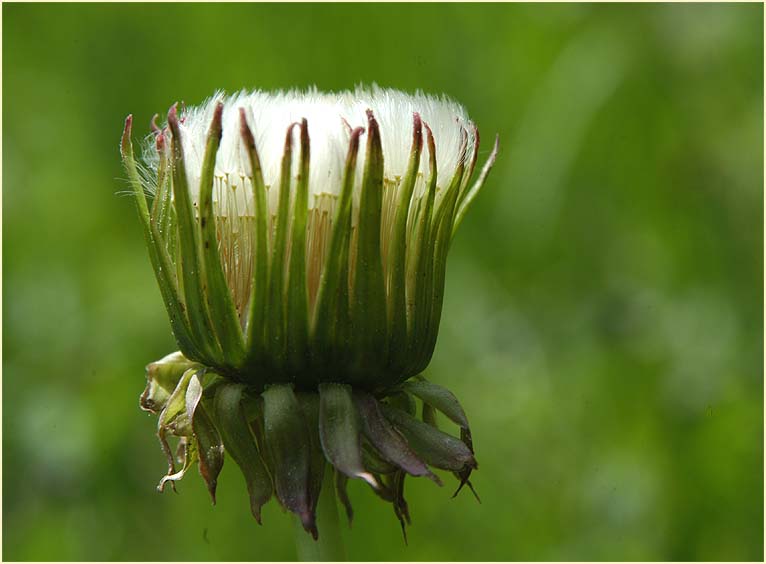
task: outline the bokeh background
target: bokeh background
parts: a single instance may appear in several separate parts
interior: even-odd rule
[[[288,560],[296,558],[291,520],[273,502],[266,507],[262,529],[250,518],[242,477],[230,462],[224,468],[214,509],[195,470],[180,485],[178,495],[154,491],[166,465],[154,435],[156,419],[138,410],[144,365],[175,349],[117,152],[125,114],[134,113],[138,136],[148,132],[149,118],[180,99],[197,104],[217,89],[305,87],[340,90],[362,82],[448,94],[464,103],[484,135],[483,159],[496,131],[503,146],[497,165],[452,248],[441,334],[429,375],[456,392],[472,421],[480,466],[474,480],[484,503],[418,479],[407,486],[414,524],[405,547],[394,513],[360,483],[350,485],[357,518],[347,537],[349,557],[358,560],[655,560],[763,560],[763,5],[202,5],[5,5],[3,14],[3,392],[2,547],[5,560]]]

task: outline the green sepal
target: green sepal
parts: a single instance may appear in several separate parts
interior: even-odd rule
[[[379,498],[389,503],[393,503],[395,499],[395,492],[393,488],[393,477],[396,471],[390,473],[390,475],[376,476],[381,485],[380,489],[373,490]]]
[[[216,106],[208,134],[200,180],[200,213],[199,220],[202,255],[202,270],[205,274],[207,303],[211,314],[211,321],[221,347],[224,363],[229,366],[240,367],[245,355],[243,334],[235,305],[223,269],[219,252],[216,224],[213,207],[213,189],[216,157],[222,134],[222,120],[223,104],[219,102]]]
[[[365,366],[379,366],[387,356],[387,315],[385,289],[381,252],[381,223],[383,180],[383,157],[379,127],[371,111],[367,110],[368,121],[366,154],[357,225],[357,238],[355,272],[353,287],[352,305],[353,335],[356,352],[355,362],[361,370]]]
[[[176,106],[174,105],[168,113],[168,124],[172,133],[171,142],[171,165],[174,200],[177,217],[180,248],[180,263],[184,294],[189,318],[192,331],[203,352],[216,363],[221,359],[220,347],[214,335],[204,294],[205,280],[199,249],[199,232],[190,196]]]
[[[362,442],[362,458],[364,467],[374,476],[382,474],[391,474],[397,470],[399,467],[384,459],[378,452],[369,439],[368,440],[365,435]],[[380,482],[376,477],[376,481]]]
[[[454,237],[465,215],[484,184],[488,175],[494,164],[498,154],[499,148],[499,133],[496,137],[492,151],[481,171],[478,178],[471,188],[463,194],[459,202],[453,223],[450,237]]]
[[[463,429],[469,432],[469,424],[465,413],[456,397],[447,389],[439,385],[430,382],[422,378],[405,382],[402,386],[403,390],[419,398],[420,400],[438,410]]]
[[[300,146],[299,169],[293,201],[292,222],[292,230],[290,246],[289,276],[287,283],[287,356],[291,370],[298,374],[304,374],[303,365],[307,356],[309,327],[307,275],[306,270],[306,229],[308,218],[308,203],[310,148],[307,119],[303,119],[300,126]]]
[[[322,383],[319,387],[319,432],[322,448],[328,461],[337,469],[350,478],[359,478],[364,480],[374,488],[379,486],[373,476],[364,468],[362,460],[361,443],[359,424],[356,410],[352,396],[352,388],[346,384]]]
[[[334,472],[334,480],[336,495],[343,506],[348,520],[349,528],[352,524],[353,518],[353,509],[347,490],[348,477],[344,474],[336,469]]]
[[[181,352],[174,352],[155,362],[151,363],[146,367],[147,385],[140,398],[140,406],[142,410],[157,414],[163,410],[185,371],[194,366],[193,362],[186,359]]]
[[[226,384],[219,386],[214,399],[216,421],[223,440],[225,451],[229,454],[239,467],[245,479],[249,495],[251,511],[257,522],[261,525],[261,507],[271,499],[273,489],[269,473],[256,445],[256,441],[244,412],[242,402],[245,386],[238,384]]]
[[[439,201],[434,204],[434,213],[431,227],[430,238],[434,243],[434,252],[437,253],[444,248],[440,247],[440,238],[449,240],[446,236],[442,235],[443,229],[442,227],[445,223],[450,222],[450,227],[459,191],[460,186],[465,170],[465,163],[464,163],[467,147],[467,136],[463,131],[463,140],[461,146],[461,152],[458,158],[458,164],[448,186],[444,191]],[[434,256],[434,262],[436,262],[438,257]]]
[[[200,369],[192,367],[186,370],[181,377],[172,393],[171,393],[158,417],[158,430],[157,435],[163,452],[166,456],[168,463],[167,476],[175,475],[175,461],[166,436],[168,432],[179,437],[190,437],[192,433],[186,417],[186,393],[191,377]],[[163,480],[158,487],[161,492],[166,480]],[[179,477],[172,480],[180,479]]]
[[[470,162],[468,163],[460,185],[456,205],[456,209],[458,209],[461,203],[466,197],[468,190],[466,189],[475,169],[478,159],[478,152],[480,148],[480,138],[479,131],[475,124],[473,124],[473,141],[471,149],[471,153]]]
[[[406,412],[410,415],[415,416],[417,408],[414,398],[400,389],[396,390],[390,391],[385,399],[385,403]]]
[[[315,539],[318,535],[309,491],[311,447],[306,425],[299,403],[290,384],[278,384],[268,387],[262,394],[264,405],[264,427],[265,443],[273,462],[273,475],[277,497],[284,507],[299,517],[305,530],[311,533]]]
[[[329,348],[332,355],[332,361],[348,367],[350,355],[349,345],[353,342],[352,337],[353,331],[351,313],[350,285],[349,281],[350,271],[350,265],[347,259],[340,265],[339,281],[337,293],[336,312],[336,321],[334,326],[334,330],[331,334],[333,339],[332,344]],[[347,226],[349,234],[351,233],[351,219],[349,216]]]
[[[253,194],[255,211],[255,241],[253,263],[253,278],[247,332],[247,349],[251,360],[255,360],[264,354],[266,318],[267,312],[270,256],[269,249],[269,232],[270,214],[266,198],[266,189],[263,177],[260,159],[255,143],[254,137],[248,125],[244,108],[240,108],[240,132],[251,166]]]
[[[192,377],[187,388],[185,402],[186,414],[191,423],[194,439],[196,440],[199,459],[199,471],[208,489],[213,504],[216,504],[216,495],[217,479],[224,462],[224,449],[222,440],[218,431],[213,424],[202,400],[204,388],[199,374],[195,373]]]
[[[315,516],[320,496],[327,464],[321,444],[319,433],[319,396],[315,393],[296,393],[306,424],[310,447],[309,478],[309,495],[311,511]]]
[[[156,135],[155,144],[158,156],[157,179],[156,193],[152,205],[151,213],[150,217],[152,224],[162,226],[166,220],[168,211],[172,205],[170,184],[168,174],[168,168],[167,155],[164,136],[161,132]]]
[[[460,471],[454,473],[455,477],[461,482],[452,497],[455,498],[466,484],[478,502],[481,503],[481,500],[469,478],[473,470],[477,469],[478,465],[474,464],[473,468],[469,466]],[[473,454],[474,450],[471,434],[469,430],[461,428],[461,440],[469,449]]]
[[[173,269],[169,271],[171,273],[177,286],[179,277],[176,274],[177,266],[170,257],[177,257],[178,245],[177,214],[173,205],[169,204],[165,216],[159,218],[162,222],[153,227],[157,233],[158,240],[162,240],[164,246],[168,264]],[[166,191],[168,195],[166,197],[170,200],[172,191],[169,186]]]
[[[433,418],[432,426],[436,427],[434,408],[437,409],[460,427],[460,439],[472,453],[474,452],[471,432],[467,417],[458,400],[448,389],[428,381],[423,376],[417,379],[409,381],[403,384],[403,389],[419,398],[423,401],[423,420],[428,423],[427,417]],[[453,496],[457,494],[463,486],[467,484],[478,501],[478,496],[469,480],[472,470],[477,466],[469,466],[454,474],[460,481],[460,485]]]
[[[434,427],[438,428],[438,424],[436,414],[436,410],[429,404],[424,402],[422,405],[421,418],[423,422],[428,424]]]
[[[406,529],[406,525],[411,525],[411,520],[408,505],[404,497],[404,482],[407,475],[402,471],[398,471],[393,476],[392,483],[393,497],[394,495],[393,504],[394,512],[400,523],[405,544],[408,544]]]
[[[396,494],[395,506],[398,506],[400,512],[408,525],[411,525],[411,519],[409,511],[409,507],[404,497],[404,486],[406,477],[405,473],[400,471],[395,474],[394,478],[394,482],[396,489],[395,496]]]
[[[190,437],[193,433],[191,426],[191,422],[188,416],[186,408],[186,400],[187,390],[193,376],[198,373],[201,369],[195,368],[189,368],[183,374],[172,394],[169,397],[165,407],[160,414],[158,421],[158,428],[161,433],[169,432],[176,436],[183,436]]]
[[[270,451],[267,447],[266,443],[264,425],[264,402],[263,397],[259,394],[246,393],[242,399],[242,404],[245,417],[255,438],[257,447],[262,459],[268,470],[270,475],[274,475],[274,465]]]
[[[458,196],[460,184],[465,170],[464,163],[466,151],[467,136],[464,132],[461,154],[458,165],[449,186],[435,210],[433,221],[431,227],[428,266],[431,272],[427,274],[430,283],[422,306],[428,316],[425,329],[419,339],[413,341],[419,345],[418,352],[412,356],[419,362],[409,373],[416,374],[423,371],[430,361],[436,342],[443,303],[447,253],[451,239],[451,231],[456,201]]]
[[[172,257],[176,257],[177,243],[177,225],[175,209],[172,200],[172,191],[170,177],[168,173],[169,166],[167,156],[166,140],[164,134],[158,134],[155,142],[159,160],[157,179],[157,191],[152,205],[151,220],[152,232],[160,247],[159,251],[163,256],[163,261],[170,265],[174,264]],[[177,278],[174,277],[174,284],[177,284]],[[169,273],[174,274],[173,269]]]
[[[270,354],[281,368],[284,364],[285,348],[285,259],[289,226],[289,209],[292,157],[292,142],[293,128],[298,124],[291,124],[287,130],[281,166],[278,207],[276,224],[275,239],[272,251],[267,312],[266,328],[268,347]]]
[[[124,164],[134,193],[139,217],[143,228],[144,236],[149,252],[150,259],[168,315],[173,334],[181,349],[188,358],[195,360],[201,360],[203,356],[200,348],[194,338],[186,314],[185,306],[179,294],[177,284],[173,276],[173,267],[163,247],[157,230],[153,228],[145,195],[135,161],[131,139],[132,121],[132,114],[126,118],[125,127],[121,142],[121,152]]]
[[[392,234],[393,239],[389,248],[387,260],[388,268],[386,274],[386,288],[388,299],[388,316],[390,356],[396,360],[399,352],[405,350],[407,345],[407,311],[406,288],[407,223],[413,191],[417,179],[423,145],[422,122],[419,113],[413,113],[413,137],[408,166],[397,194],[396,209]]]
[[[431,238],[437,239],[443,223],[449,222],[451,226],[456,206],[460,193],[460,189],[465,175],[468,144],[468,135],[465,129],[461,129],[461,140],[456,168],[452,178],[446,190],[443,191],[442,195],[435,204],[434,217],[434,221],[432,225]]]
[[[420,357],[420,347],[427,338],[428,323],[430,316],[430,299],[432,291],[433,277],[433,240],[430,236],[434,205],[436,200],[436,182],[437,178],[436,155],[436,145],[433,134],[428,124],[424,122],[429,158],[429,177],[426,192],[425,203],[420,205],[415,223],[415,229],[412,241],[413,252],[412,257],[414,273],[411,277],[410,288],[410,296],[407,301],[409,328],[408,358],[416,360],[413,364],[418,364]],[[410,372],[405,370],[405,375]]]
[[[414,476],[426,476],[440,486],[442,482],[415,453],[404,438],[389,422],[383,415],[379,402],[372,396],[364,392],[355,392],[354,398],[360,417],[364,434],[379,455],[392,464]],[[384,473],[382,468],[377,467],[376,471]]]
[[[383,414],[405,437],[409,445],[420,458],[430,465],[439,468],[459,472],[467,468],[474,468],[476,464],[473,454],[467,446],[462,441],[427,424],[396,408],[381,403]]]
[[[355,128],[350,135],[349,148],[346,159],[341,191],[335,214],[326,262],[321,274],[315,309],[312,336],[315,343],[314,356],[325,356],[331,342],[345,342],[338,333],[338,329],[344,327],[343,319],[348,317],[349,302],[348,297],[348,269],[353,190],[360,137],[364,128]]]
[[[192,439],[183,436],[179,442],[177,455],[181,463],[181,469],[176,472],[173,467],[169,470],[167,475],[162,477],[156,489],[161,493],[164,492],[165,485],[169,482],[175,492],[175,482],[180,481],[198,459],[196,444]]]

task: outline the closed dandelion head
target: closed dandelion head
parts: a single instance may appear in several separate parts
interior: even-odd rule
[[[442,306],[447,254],[455,232],[495,161],[497,143],[480,173],[476,171],[480,135],[462,107],[447,99],[375,88],[345,92],[244,92],[228,97],[218,94],[197,108],[171,108],[164,126],[155,125],[141,157],[133,154],[130,116],[122,140],[122,155],[132,183],[151,260],[179,350],[147,367],[147,384],[140,407],[158,415],[158,433],[169,467],[158,488],[175,483],[196,463],[215,502],[216,481],[226,454],[243,470],[253,515],[260,522],[260,508],[272,497],[300,518],[304,528],[316,537],[315,511],[323,483],[332,485],[351,518],[346,480],[362,479],[392,506],[403,527],[410,515],[403,495],[405,476],[427,477],[441,485],[432,467],[453,472],[462,488],[476,465],[467,417],[452,393],[422,376],[435,348]],[[436,410],[460,426],[459,438],[436,427]]]

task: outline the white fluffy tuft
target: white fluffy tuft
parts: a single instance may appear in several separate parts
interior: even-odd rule
[[[198,198],[200,174],[207,136],[216,103],[224,103],[223,122],[223,135],[216,162],[216,174],[223,189],[215,191],[214,199],[223,199],[220,209],[236,209],[238,214],[251,214],[253,209],[250,191],[250,165],[240,137],[239,110],[244,107],[260,155],[265,183],[269,186],[277,186],[287,129],[292,123],[307,119],[310,143],[309,207],[317,206],[316,196],[323,194],[339,195],[351,128],[367,126],[366,110],[371,109],[380,127],[386,179],[392,180],[405,174],[412,144],[413,113],[417,112],[433,132],[437,158],[437,187],[446,188],[459,162],[462,130],[468,134],[467,161],[472,157],[476,140],[474,126],[461,105],[445,97],[435,97],[419,92],[413,95],[373,85],[335,93],[322,93],[315,89],[271,92],[244,91],[228,96],[219,92],[199,106],[188,108],[182,115],[181,132],[191,194],[195,202]],[[425,145],[420,160],[420,169],[424,178],[430,176],[428,151]],[[359,184],[364,163],[365,134],[361,138],[357,178]],[[293,169],[296,173],[299,150],[297,127],[294,131],[294,149]],[[156,167],[156,153],[152,144],[144,157],[148,165]],[[277,190],[269,190],[272,213],[275,209]]]

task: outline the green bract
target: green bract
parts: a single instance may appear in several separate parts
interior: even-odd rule
[[[441,484],[429,466],[454,472],[463,486],[476,466],[467,418],[453,394],[421,377],[434,351],[441,313],[447,252],[456,229],[495,161],[497,142],[476,183],[470,184],[478,153],[478,131],[465,119],[448,114],[457,104],[420,95],[411,97],[392,91],[357,91],[352,94],[243,94],[179,115],[175,106],[169,111],[166,129],[156,128],[148,168],[137,163],[131,143],[132,117],[127,118],[121,146],[156,277],[180,351],[149,365],[141,407],[159,415],[158,434],[170,466],[159,487],[177,481],[195,461],[215,501],[216,480],[227,452],[243,472],[253,514],[260,523],[260,507],[274,495],[316,538],[315,511],[324,472],[334,472],[337,495],[352,517],[345,485],[348,478],[364,479],[383,499],[391,502],[403,526],[410,518],[403,495],[404,475],[425,476]],[[456,438],[436,428],[435,411],[440,411],[462,429]],[[384,151],[399,137],[408,141],[395,156],[391,170]],[[449,169],[440,171],[437,144],[444,139]],[[267,144],[281,125],[280,151]],[[363,126],[349,125],[366,102]],[[343,143],[343,157],[333,160],[333,147]],[[263,114],[291,115],[286,124]],[[179,437],[174,457],[167,437]],[[337,110],[337,129],[325,116]],[[425,106],[423,113],[406,111],[420,103]],[[313,139],[312,117],[321,122]],[[422,404],[421,418],[417,418],[415,398]],[[379,125],[376,110],[388,120]],[[429,111],[438,123],[426,123]]]

